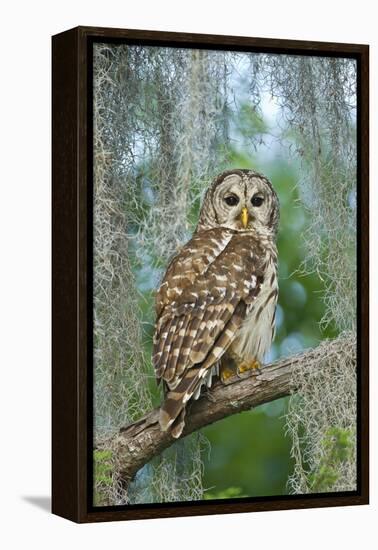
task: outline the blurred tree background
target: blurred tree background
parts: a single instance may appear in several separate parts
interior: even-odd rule
[[[324,338],[335,338],[343,330],[355,330],[355,69],[353,60],[98,44],[94,53],[95,192],[94,196],[95,402],[95,435],[98,442],[159,404],[162,396],[155,383],[151,360],[151,347],[154,322],[154,294],[170,257],[190,236],[197,222],[202,196],[212,178],[226,168],[252,168],[267,175],[277,191],[282,208],[278,239],[279,261],[279,299],[276,337],[267,362],[315,346]],[[335,427],[332,417],[311,433],[311,421],[295,424],[296,401],[286,398],[225,419],[177,443],[142,469],[126,495],[117,480],[115,463],[111,468],[111,452],[106,454],[106,466],[99,464],[95,484],[98,504],[136,503],[288,494],[302,479],[300,492],[310,491],[320,467],[324,467],[324,456],[335,455],[331,441],[348,439],[344,446],[349,450],[355,429],[354,409],[350,407],[343,426]],[[332,482],[318,486],[329,491],[340,477],[339,471],[329,476]],[[306,464],[299,463],[295,445],[303,446]],[[349,394],[354,391],[353,377],[347,380]],[[315,454],[314,439],[323,441]],[[352,463],[349,483],[354,483]]]

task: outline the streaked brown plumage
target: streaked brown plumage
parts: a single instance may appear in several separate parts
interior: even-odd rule
[[[179,437],[183,429],[186,405],[190,399],[198,397],[203,384],[211,385],[212,376],[219,373],[219,367],[228,362],[261,361],[269,347],[274,334],[274,319],[278,292],[276,272],[277,256],[275,241],[279,212],[278,198],[269,181],[262,175],[250,170],[232,170],[223,173],[216,178],[206,193],[197,228],[192,238],[177,254],[170,263],[156,297],[156,326],[154,338],[153,361],[158,381],[163,380],[167,391],[160,413],[160,423],[162,430],[171,429],[174,436]]]

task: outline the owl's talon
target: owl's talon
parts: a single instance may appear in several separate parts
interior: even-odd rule
[[[235,377],[236,371],[235,373],[235,369],[225,366],[227,367],[222,367],[220,370],[220,378],[222,383],[226,385],[229,383],[231,379]]]
[[[256,360],[251,360],[253,361],[244,361],[238,365],[237,370],[237,372],[238,376],[242,378],[249,374],[256,376],[260,375],[261,373],[261,367],[260,363]]]

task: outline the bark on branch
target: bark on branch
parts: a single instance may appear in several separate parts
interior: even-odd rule
[[[316,348],[290,357],[265,366],[261,370],[260,374],[241,379],[237,377],[231,379],[231,383],[224,385],[219,381],[214,384],[209,393],[193,403],[187,413],[185,427],[181,438],[201,428],[228,416],[250,409],[262,404],[270,402],[294,392],[298,389],[295,380],[295,368],[304,369],[306,373],[312,373],[315,369],[328,368],[332,361],[332,357],[339,357],[345,349],[351,350],[351,336],[344,336],[335,340],[322,343]],[[105,446],[111,447],[116,459],[121,477],[126,484],[133,479],[138,470],[177,440],[172,437],[169,432],[161,432],[158,421],[159,409],[155,409],[136,422],[120,430]]]

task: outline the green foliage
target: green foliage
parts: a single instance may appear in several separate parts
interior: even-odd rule
[[[225,419],[205,428],[203,432],[210,442],[211,450],[204,458],[204,486],[210,488],[210,494],[216,494],[224,492],[230,487],[240,487],[240,496],[267,496],[285,494],[287,479],[292,469],[290,456],[291,440],[285,436],[283,413],[285,412],[287,399],[280,399],[273,403],[259,407],[252,411],[245,412]]]
[[[99,506],[108,505],[108,495],[113,486],[113,458],[111,450],[95,450],[93,454],[94,466],[94,505]]]
[[[241,105],[240,109],[234,118],[234,122],[237,130],[239,134],[243,137],[247,139],[256,138],[256,136],[262,136],[267,133],[269,129],[262,115],[258,111],[255,107],[247,103]]]
[[[206,500],[225,499],[245,497],[249,496],[243,493],[242,488],[238,487],[231,486],[223,490],[215,492],[211,491],[206,491],[204,494],[204,499]]]
[[[335,427],[327,429],[322,441],[323,455],[316,470],[309,474],[309,482],[312,492],[328,492],[332,491],[340,476],[340,466],[351,458],[355,442],[355,438],[352,430]]]

